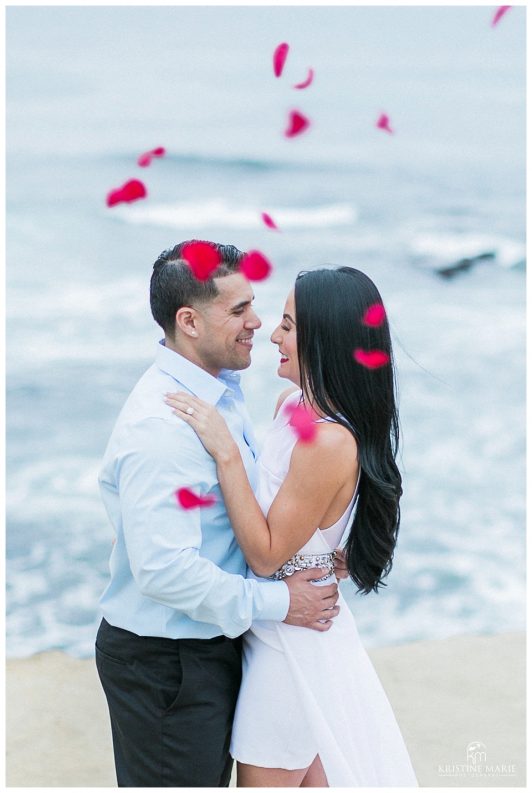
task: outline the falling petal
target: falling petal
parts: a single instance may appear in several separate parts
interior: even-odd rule
[[[367,309],[362,319],[363,324],[370,327],[377,327],[382,324],[386,316],[384,306],[380,303],[375,303]]]
[[[294,137],[301,134],[307,130],[310,125],[310,120],[298,111],[291,111],[289,115],[289,119],[287,128],[284,133],[287,138]]]
[[[178,503],[183,509],[187,510],[202,507],[212,506],[216,501],[216,497],[213,495],[204,496],[204,497],[196,495],[193,491],[188,488],[181,488],[175,491],[175,495]]]
[[[311,410],[303,405],[286,405],[284,409],[285,414],[290,415],[289,424],[301,442],[306,443],[311,443],[315,438],[318,429],[315,421],[318,416]]]
[[[268,277],[272,269],[272,265],[263,254],[256,250],[252,250],[245,255],[240,265],[240,271],[251,281],[258,281],[263,280]]]
[[[504,6],[504,5],[499,7],[495,13],[491,23],[492,27],[496,26],[502,17],[510,10],[511,6]]]
[[[282,73],[288,53],[289,49],[289,45],[286,43],[280,43],[275,50],[273,56],[273,65],[274,73],[276,77],[280,77]]]
[[[138,157],[137,164],[141,167],[146,167],[150,165],[154,157],[161,157],[165,155],[165,147],[158,147],[142,154]]]
[[[391,128],[390,124],[390,120],[388,115],[383,113],[379,117],[376,123],[376,127],[385,131],[391,134],[395,133]]]
[[[124,202],[128,203],[147,196],[147,191],[145,186],[140,180],[132,179],[124,184],[122,187],[111,190],[106,197],[106,201],[108,208],[120,203]]]
[[[264,211],[261,215],[262,220],[267,227],[273,230],[279,230],[278,226],[269,214],[265,212]]]
[[[356,362],[369,369],[376,369],[386,365],[389,361],[389,355],[385,351],[379,350],[365,350],[358,348],[353,351],[353,356]]]
[[[197,242],[192,242],[184,246],[181,253],[181,257],[188,263],[194,275],[198,280],[203,281],[208,280],[221,262],[221,257],[217,250],[210,243],[199,241]]]
[[[311,68],[309,68],[307,78],[303,81],[293,86],[294,89],[304,89],[311,85],[313,81],[314,77],[314,70]]]

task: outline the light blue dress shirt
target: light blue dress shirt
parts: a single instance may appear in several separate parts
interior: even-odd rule
[[[175,638],[210,638],[224,634],[231,637],[239,636],[256,620],[283,621],[289,609],[289,592],[285,582],[261,582],[246,578],[246,562],[234,536],[224,504],[213,459],[206,451],[193,429],[175,415],[163,400],[165,392],[185,390],[216,406],[225,419],[239,448],[252,486],[256,484],[254,440],[237,373],[224,369],[217,379],[160,342],[155,362],[140,379],[122,409],[106,449],[99,479],[102,499],[117,536],[110,558],[111,580],[100,600],[103,615],[110,624],[144,636]],[[175,491],[185,486],[202,495],[215,494],[215,506],[184,510],[176,502]]]

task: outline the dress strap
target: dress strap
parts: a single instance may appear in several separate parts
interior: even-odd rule
[[[287,405],[287,403],[291,400],[298,394],[298,401],[301,397],[302,393],[300,389],[298,390],[296,389],[288,393],[280,404],[275,415],[275,420],[282,416],[283,412],[283,408]]]

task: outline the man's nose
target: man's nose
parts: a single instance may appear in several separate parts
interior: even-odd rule
[[[251,314],[246,321],[246,326],[250,328],[257,329],[261,327],[262,323],[258,315],[252,310]]]

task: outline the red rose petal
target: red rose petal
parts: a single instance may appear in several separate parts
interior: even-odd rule
[[[183,509],[187,510],[202,507],[206,507],[211,506],[216,503],[216,499],[214,495],[209,495],[204,497],[196,495],[195,493],[188,488],[181,488],[175,491],[175,495],[178,503]]]
[[[383,305],[379,303],[375,303],[367,309],[362,319],[363,324],[370,327],[378,327],[383,323],[386,316],[386,313]]]
[[[286,43],[282,43],[276,47],[273,56],[273,65],[274,73],[276,77],[280,77],[282,73],[288,53],[289,49],[289,45]]]
[[[508,10],[510,10],[511,6],[500,6],[495,13],[493,18],[492,21],[492,27],[496,26],[502,17],[506,14]]]
[[[360,364],[369,369],[377,369],[389,363],[389,355],[385,351],[379,350],[365,350],[358,348],[354,350],[353,355],[354,359]]]
[[[389,116],[386,114],[381,114],[378,119],[376,123],[376,127],[385,131],[391,134],[395,132],[391,129]]]
[[[213,246],[207,242],[197,241],[199,242],[192,242],[184,246],[181,253],[181,258],[185,260],[189,265],[195,277],[201,281],[208,280],[219,265],[221,261],[221,256]]]
[[[269,214],[265,212],[264,211],[261,215],[262,220],[267,227],[273,230],[279,230],[278,226]]]
[[[298,111],[291,111],[289,117],[288,126],[284,133],[286,137],[290,138],[301,134],[307,130],[310,125],[310,120]]]
[[[256,250],[252,250],[245,255],[240,265],[240,270],[246,278],[251,281],[258,281],[263,280],[268,277],[272,269],[272,265],[263,254]]]
[[[128,203],[147,196],[147,191],[145,185],[140,181],[136,179],[132,179],[124,184],[122,187],[111,190],[106,197],[106,201],[108,208],[120,203],[124,202]]]
[[[306,411],[299,407],[292,415],[289,424],[297,435],[299,440],[304,443],[311,443],[315,439],[317,431],[316,423],[306,415]]]
[[[165,152],[165,147],[158,147],[140,155],[137,160],[137,164],[141,167],[146,167],[150,165],[154,157],[160,157],[164,156]]]
[[[293,86],[294,89],[304,89],[311,85],[313,81],[314,77],[314,70],[311,68],[309,68],[307,78],[303,81]]]
[[[310,443],[315,439],[318,428],[315,422],[317,415],[310,409],[303,405],[287,405],[284,409],[285,413],[290,416],[289,425],[295,433],[300,441],[304,443]]]

